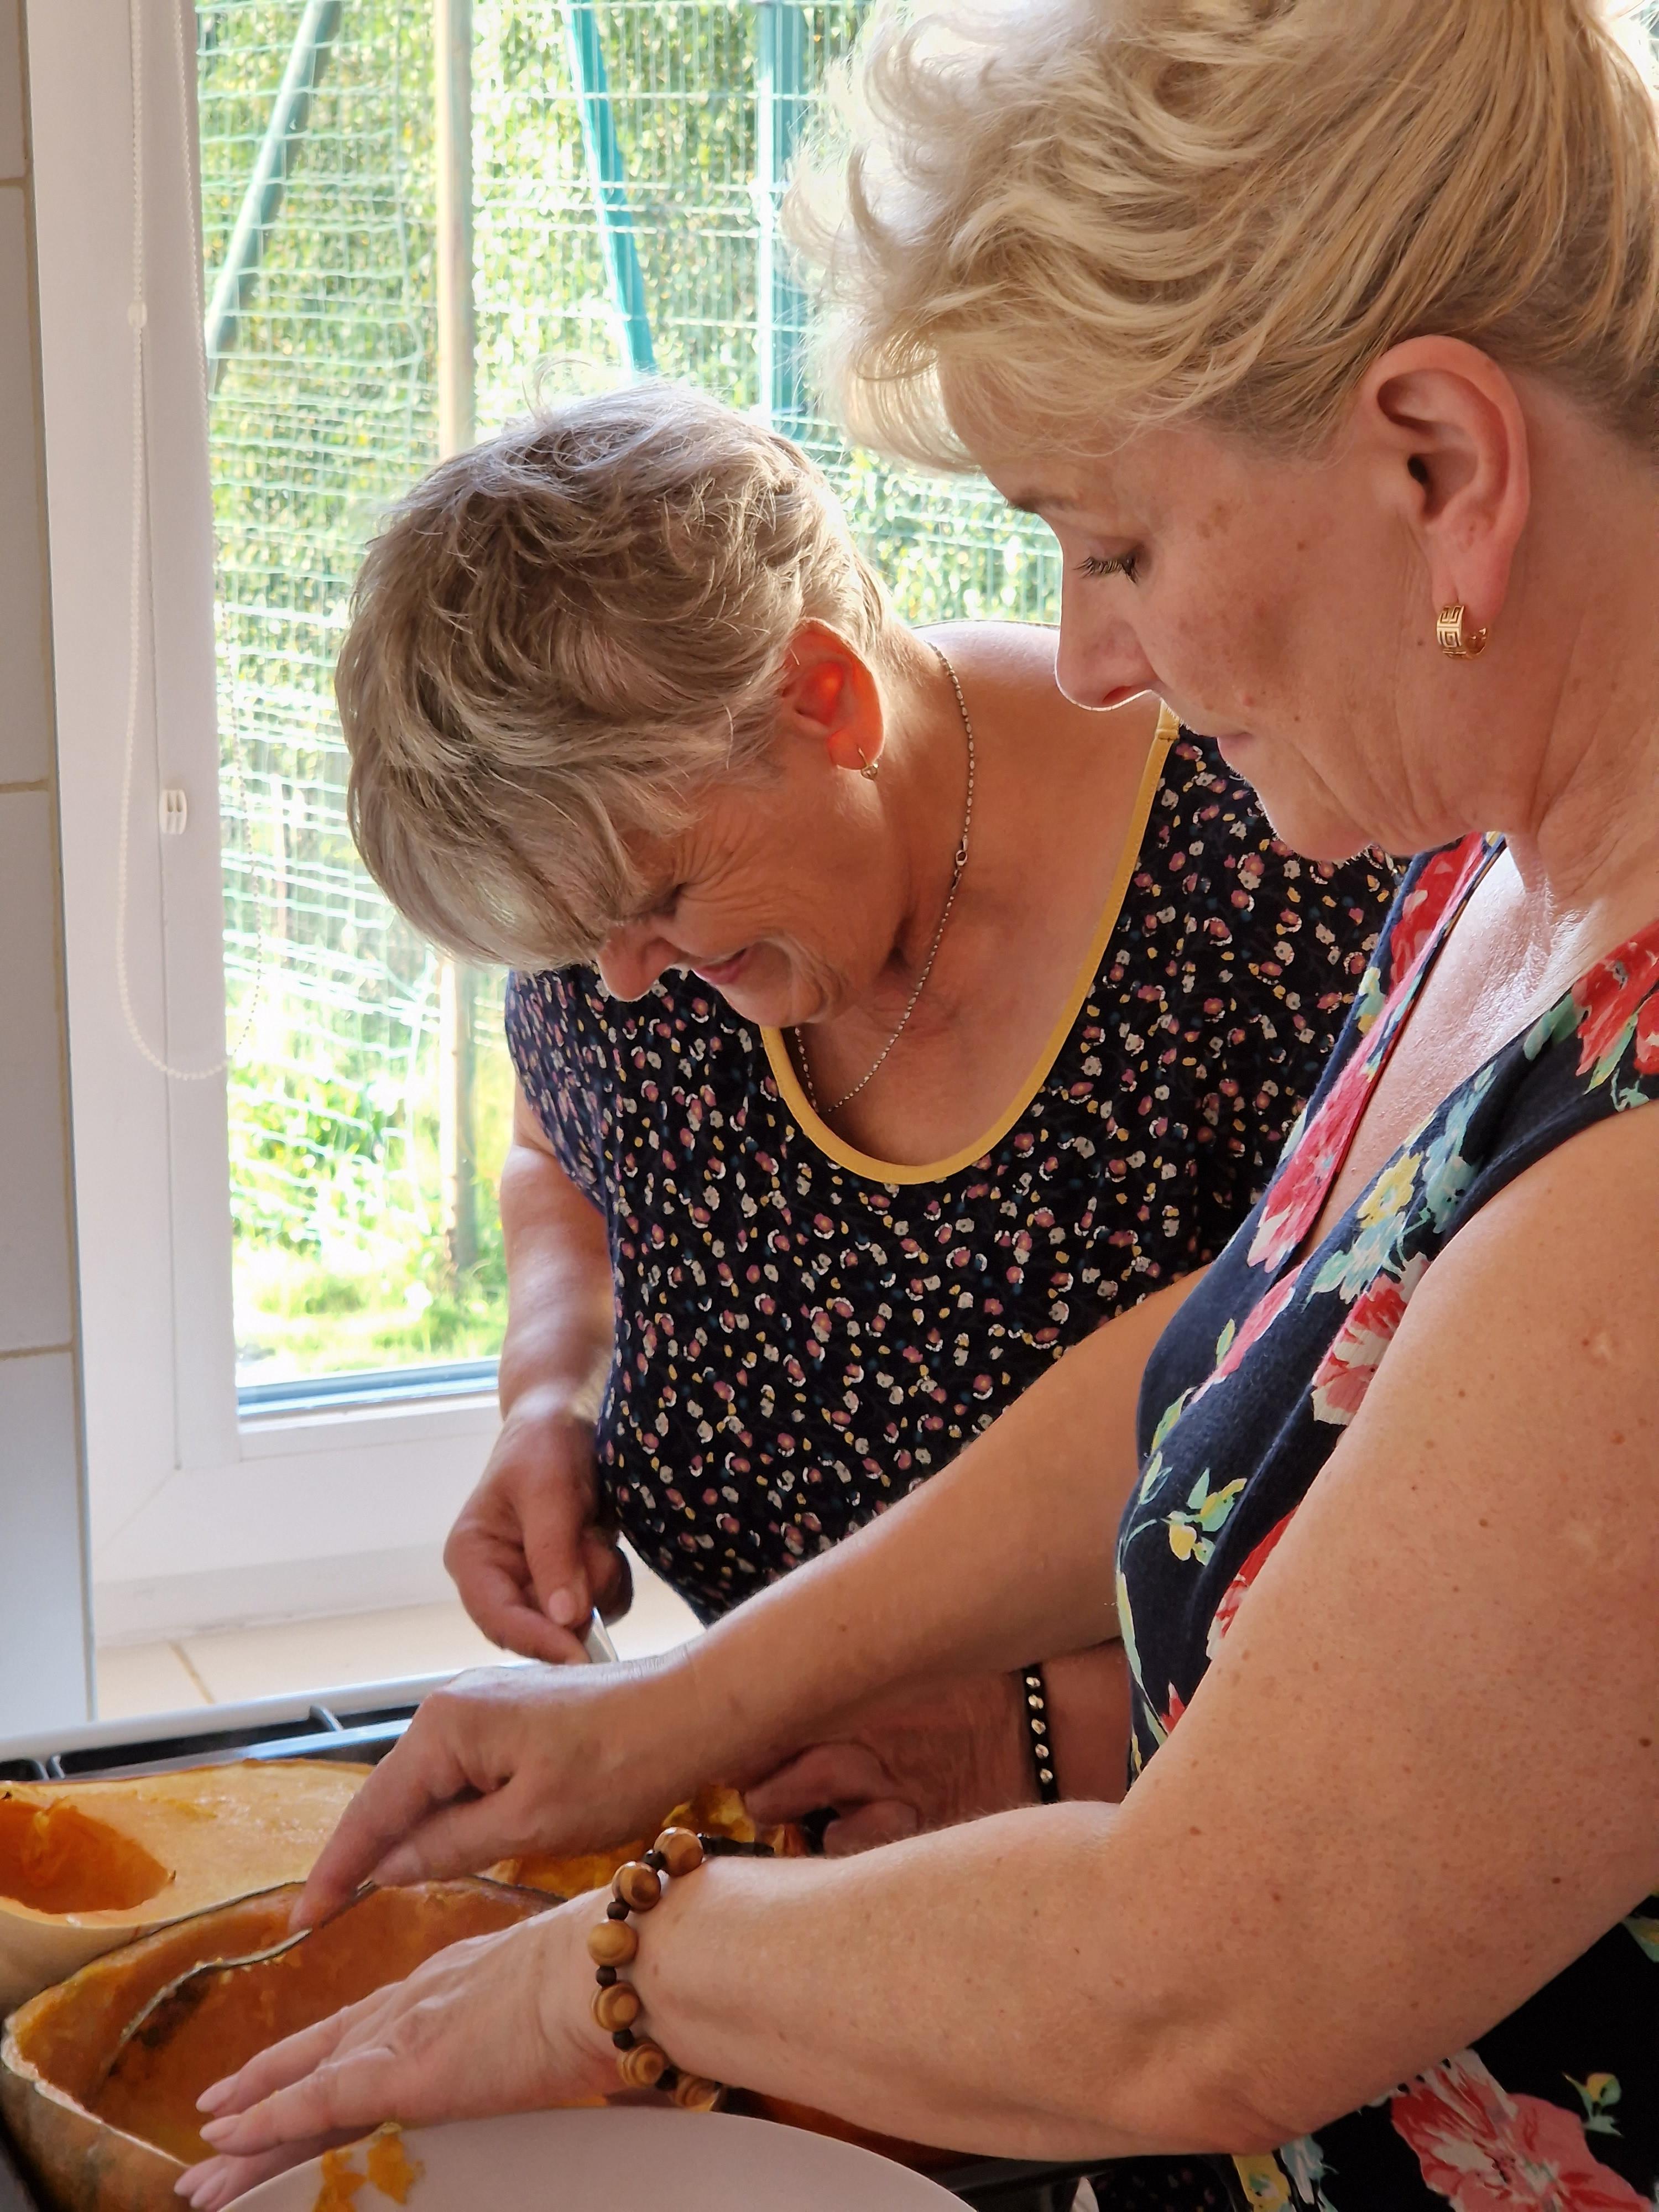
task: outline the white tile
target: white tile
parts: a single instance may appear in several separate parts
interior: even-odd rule
[[[21,0],[0,0],[0,180],[21,177],[24,170],[23,83]]]
[[[82,1482],[73,1363],[66,1353],[0,1359],[0,1738],[27,1735],[88,1718],[89,1700],[82,1599]]]
[[[50,731],[43,490],[39,464],[40,431],[32,278],[26,247],[26,205],[21,186],[0,184],[0,668],[5,672],[0,695],[0,783],[39,781],[48,773]],[[6,0],[0,0],[0,52],[4,50]]]
[[[165,1643],[99,1648],[96,1659],[97,1717],[103,1721],[179,1711],[205,1705],[210,1702],[175,1647]]]
[[[282,1692],[298,1692],[501,1663],[503,1656],[472,1624],[457,1602],[285,1622],[186,1638],[179,1647],[216,1702],[226,1703]]]
[[[53,829],[51,804],[43,793],[0,794],[0,1036],[5,1040],[0,1056],[0,1352],[66,1345],[70,1334],[69,1210],[66,1182],[66,1116],[59,1014],[60,918],[52,861]]]

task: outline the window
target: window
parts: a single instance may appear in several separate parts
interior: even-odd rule
[[[521,413],[538,362],[550,357],[555,389],[651,372],[690,379],[805,439],[831,470],[858,531],[912,619],[1051,613],[1056,571],[1043,534],[974,484],[923,483],[848,451],[808,410],[798,352],[802,305],[775,238],[778,191],[806,103],[866,12],[848,0],[127,0],[136,45],[88,38],[63,0],[30,0],[77,1146],[96,1584],[104,1636],[435,1593],[441,1534],[487,1451],[504,1287],[492,1193],[511,1091],[499,1036],[500,979],[447,969],[389,913],[350,851],[329,678],[359,555],[385,503],[449,444]],[[143,482],[137,606],[130,596],[131,132],[137,116],[144,190]],[[119,1000],[118,888],[124,884],[131,1011],[152,1052],[204,1072],[233,1040],[228,1078],[170,1083],[134,1048]],[[132,635],[138,641],[136,740],[122,875],[121,751]],[[159,835],[158,811],[173,789],[188,799],[186,834]],[[204,312],[211,388],[199,388]]]
[[[951,613],[977,604],[1041,608],[1049,583],[1044,557],[969,494],[921,495],[845,454],[806,416],[794,355],[799,308],[772,238],[775,187],[808,94],[856,29],[860,7],[448,0],[447,52],[430,0],[352,0],[349,6],[198,0],[199,106],[218,594],[230,1019],[248,1034],[229,1084],[238,1372],[258,1404],[319,1373],[489,1356],[498,1340],[506,1292],[490,1185],[505,1140],[511,1086],[499,1042],[499,984],[441,962],[386,910],[354,860],[343,819],[344,762],[327,685],[356,564],[374,514],[439,453],[446,384],[463,434],[521,412],[537,361],[554,356],[556,381],[599,382],[652,369],[696,380],[744,408],[763,407],[823,449],[913,614]],[[436,124],[441,105],[471,122],[467,158],[446,164]],[[451,236],[471,281],[441,297],[438,240]]]

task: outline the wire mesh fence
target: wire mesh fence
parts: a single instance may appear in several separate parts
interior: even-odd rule
[[[210,443],[216,520],[228,992],[238,1025],[259,971],[258,1006],[230,1092],[238,1337],[244,1380],[484,1355],[498,1344],[505,1291],[490,1185],[505,1143],[511,1086],[499,1040],[499,979],[477,994],[478,1048],[458,1060],[446,1047],[441,964],[386,906],[355,858],[344,821],[345,758],[330,685],[356,567],[379,514],[438,453],[433,0],[198,0],[204,264],[209,296],[230,302],[216,367]],[[909,479],[846,448],[806,412],[793,351],[799,303],[775,248],[775,185],[802,104],[857,34],[863,0],[805,7],[742,0],[472,0],[473,233],[477,411],[481,434],[524,410],[540,362],[550,386],[611,381],[651,366],[796,430],[830,467],[859,533],[912,619],[1051,614],[1057,576],[1043,534],[975,485]],[[447,1088],[459,1065],[465,1075],[478,1217],[459,1262],[443,1155]]]

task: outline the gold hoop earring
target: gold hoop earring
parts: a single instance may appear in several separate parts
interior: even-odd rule
[[[1490,629],[1485,627],[1470,631],[1466,629],[1467,611],[1462,604],[1441,610],[1437,621],[1437,638],[1441,650],[1449,658],[1459,660],[1471,660],[1478,658],[1484,653],[1490,641]]]

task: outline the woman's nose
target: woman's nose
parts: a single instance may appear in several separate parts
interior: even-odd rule
[[[1083,708],[1099,711],[1116,707],[1158,685],[1158,677],[1132,629],[1119,616],[1107,612],[1067,586],[1062,592],[1061,623],[1055,664],[1055,682],[1065,696]]]
[[[605,992],[615,1000],[631,1000],[642,997],[678,957],[675,948],[646,924],[629,924],[613,931],[600,947],[596,962]]]

